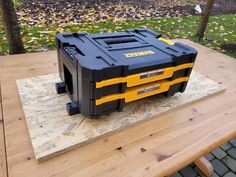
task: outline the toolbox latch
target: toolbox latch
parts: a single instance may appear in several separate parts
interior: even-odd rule
[[[80,50],[75,47],[71,47],[70,45],[69,47],[67,46],[65,47],[64,48],[64,49],[69,57],[71,58],[69,59],[73,59],[73,55],[74,56],[78,54],[82,55],[83,57],[84,55]]]

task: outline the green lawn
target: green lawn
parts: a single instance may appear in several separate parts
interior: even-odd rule
[[[200,18],[200,17],[195,16],[180,18],[156,19],[144,20],[122,21],[113,21],[101,22],[93,24],[88,24],[61,26],[36,27],[24,28],[22,30],[23,37],[24,43],[26,48],[29,52],[34,51],[40,48],[44,48],[55,49],[55,34],[61,32],[74,32],[85,31],[89,33],[109,32],[116,31],[122,31],[126,29],[135,28],[148,28],[157,31],[171,39],[178,38],[184,38],[192,40],[236,58],[236,51],[232,51],[228,52],[223,50],[221,47],[222,44],[236,44],[236,15],[223,15],[221,16],[215,16],[211,17],[207,27],[206,34],[204,39],[199,41],[194,35],[195,35]],[[0,54],[7,54],[8,47],[4,35],[4,30],[0,27],[0,47]]]

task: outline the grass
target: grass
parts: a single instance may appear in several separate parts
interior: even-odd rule
[[[100,22],[92,24],[84,24],[78,25],[72,24],[65,26],[52,26],[24,27],[22,30],[23,40],[26,48],[29,52],[34,51],[40,48],[55,49],[55,34],[61,32],[75,32],[84,31],[90,33],[111,32],[118,31],[122,31],[126,29],[135,28],[148,28],[157,31],[171,39],[178,38],[184,38],[192,40],[199,43],[217,50],[221,52],[236,58],[236,51],[232,51],[228,52],[222,49],[221,46],[223,44],[236,44],[236,15],[223,15],[221,16],[211,16],[206,31],[204,39],[198,40],[195,36],[196,31],[199,23],[200,17],[196,16],[185,17],[181,18],[155,19],[143,20],[121,21],[112,21]],[[4,30],[0,27],[0,47],[0,53],[6,54],[8,50],[8,46],[6,42]]]

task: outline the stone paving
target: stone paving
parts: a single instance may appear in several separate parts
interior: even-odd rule
[[[234,139],[226,143],[213,151],[205,156],[212,164],[214,168],[214,174],[210,177],[236,177],[236,138],[234,138]],[[205,175],[200,172],[194,164],[192,164],[184,168],[178,172],[170,176],[171,177],[205,177]]]

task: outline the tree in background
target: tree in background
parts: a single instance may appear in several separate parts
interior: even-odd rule
[[[200,39],[203,38],[206,27],[208,22],[209,16],[213,8],[214,2],[216,0],[208,0],[206,5],[205,6],[203,14],[200,22],[196,36]]]
[[[12,54],[17,54],[24,53],[26,52],[24,48],[23,42],[21,36],[20,29],[17,18],[17,14],[16,14],[12,0],[0,0],[0,12],[4,26],[6,33],[7,39],[9,46],[9,53]]]

